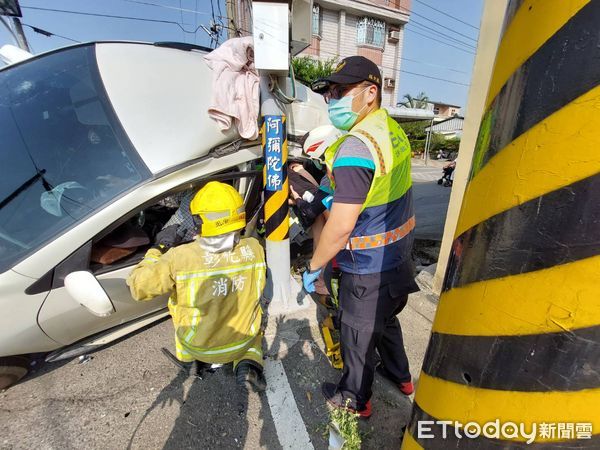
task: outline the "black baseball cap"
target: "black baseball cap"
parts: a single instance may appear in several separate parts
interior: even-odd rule
[[[335,68],[331,75],[315,81],[311,86],[313,91],[321,93],[327,90],[331,84],[342,84],[342,85],[358,83],[362,81],[367,81],[381,87],[381,74],[379,69],[374,62],[362,56],[352,56],[343,59]]]

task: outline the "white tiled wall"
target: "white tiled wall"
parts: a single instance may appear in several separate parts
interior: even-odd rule
[[[322,29],[321,52],[321,59],[327,59],[337,54],[338,19],[338,12],[336,11],[326,10],[322,9]]]
[[[322,32],[320,44],[320,59],[328,59],[336,55],[342,57],[352,56],[357,54],[356,33],[357,16],[345,13],[345,23],[340,29],[340,11],[336,11],[325,9],[321,6],[322,16]],[[381,69],[383,78],[387,77],[396,79],[396,86],[394,90],[383,89],[383,106],[395,106],[399,88],[399,79],[397,70],[401,64],[400,57],[402,53],[404,31],[402,27],[400,30],[400,39],[398,43],[392,43],[388,42],[386,37]]]
[[[391,43],[386,40],[384,52],[382,60],[382,74],[384,78],[388,77],[396,80],[396,84],[394,90],[383,89],[383,106],[396,106],[399,87],[399,75],[398,71],[401,65],[401,61],[400,58],[402,54],[404,31],[403,26],[400,30],[400,37],[398,43]]]
[[[356,43],[357,39],[357,33],[356,29],[357,23],[357,17],[350,14],[346,14],[346,23],[342,30],[342,35],[340,53],[341,56],[344,57],[356,55],[357,51],[357,47]]]

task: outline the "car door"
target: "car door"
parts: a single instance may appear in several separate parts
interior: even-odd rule
[[[226,173],[211,177],[187,182],[175,189],[165,193],[124,216],[119,220],[103,230],[54,268],[52,288],[38,315],[39,324],[46,334],[58,342],[67,345],[110,328],[141,318],[166,307],[168,295],[164,295],[145,302],[135,302],[131,296],[126,281],[132,269],[143,257],[146,251],[153,244],[156,233],[168,222],[173,219],[182,200],[196,192],[201,185],[213,179],[234,183],[245,197],[249,217],[255,216],[260,206],[260,172],[252,170],[246,172]],[[76,302],[69,294],[64,286],[64,279],[70,272],[89,271],[94,275],[108,296],[114,307],[114,312],[107,317],[98,317]],[[107,243],[122,242],[128,240],[132,241],[126,252],[122,247],[107,247]],[[136,231],[124,236],[121,232],[124,228],[131,230],[142,230],[147,237],[147,241]]]

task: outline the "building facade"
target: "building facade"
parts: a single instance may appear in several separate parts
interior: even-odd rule
[[[311,45],[298,56],[307,55],[323,60],[334,58],[340,59],[349,56],[358,55],[365,56],[377,64],[381,71],[383,79],[382,94],[382,107],[396,106],[398,91],[398,84],[404,34],[404,26],[409,19],[410,0],[314,0],[313,8],[312,37]]]
[[[461,114],[461,107],[457,105],[454,105],[440,102],[430,101],[427,104],[426,109],[433,111],[435,115],[436,120],[444,120],[451,117],[456,116]]]
[[[462,135],[463,126],[464,122],[464,118],[460,116],[454,116],[438,122],[435,125],[425,128],[425,132],[431,132],[438,133],[442,135],[447,139],[456,138],[460,138]]]

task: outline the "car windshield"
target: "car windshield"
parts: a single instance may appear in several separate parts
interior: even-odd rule
[[[55,53],[0,71],[0,225],[0,272],[9,268],[18,261],[147,177],[149,172],[123,133],[107,100],[96,66],[93,46],[82,46]]]

